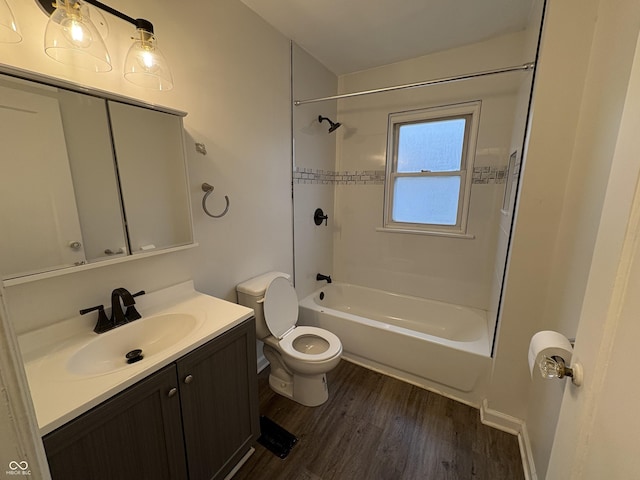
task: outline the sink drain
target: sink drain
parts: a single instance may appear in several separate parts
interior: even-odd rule
[[[125,356],[127,360],[127,363],[130,364],[135,363],[143,359],[144,357],[142,354],[142,350],[140,349],[134,349],[126,354]]]

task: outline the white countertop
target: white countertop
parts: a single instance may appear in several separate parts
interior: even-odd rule
[[[97,317],[97,312],[72,318],[18,337],[28,381],[41,435],[45,435],[137,382],[253,316],[253,310],[236,304],[194,291],[193,282],[190,281],[136,298],[136,308],[144,318],[173,313],[192,315],[197,319],[197,325],[189,334],[161,352],[147,357],[140,361],[106,373],[84,375],[72,372],[67,366],[72,355],[99,335],[93,332]],[[128,324],[113,330],[127,329]],[[100,335],[109,335],[109,331]]]

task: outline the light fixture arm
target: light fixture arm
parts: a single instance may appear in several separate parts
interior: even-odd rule
[[[154,33],[153,27],[152,23],[145,19],[135,19],[99,1],[95,0],[84,0],[84,2],[92,5],[115,16],[132,24],[138,28],[140,28],[150,33]]]
[[[145,19],[136,19],[125,14],[97,0],[83,0],[85,3],[90,4],[97,8],[113,15],[132,24],[137,28],[142,29],[150,33],[154,33],[153,24]],[[50,0],[35,0],[49,16],[55,9],[55,3]]]

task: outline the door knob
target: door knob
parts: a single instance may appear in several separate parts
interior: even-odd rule
[[[191,375],[187,375],[184,379],[184,383],[187,384],[191,383],[193,380],[193,376]]]

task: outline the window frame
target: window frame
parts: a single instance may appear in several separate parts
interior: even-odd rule
[[[386,163],[386,173],[384,185],[384,196],[383,231],[437,235],[469,237],[467,231],[473,168],[475,157],[481,106],[481,101],[469,102],[390,113],[388,117]],[[460,119],[467,119],[463,141],[460,170],[441,172],[410,172],[402,173],[397,171],[398,156],[399,132],[401,126],[415,123],[424,123],[441,120]],[[437,177],[440,176],[460,176],[460,189],[458,201],[458,208],[455,225],[404,222],[394,221],[392,217],[395,182],[397,178],[408,177]]]

